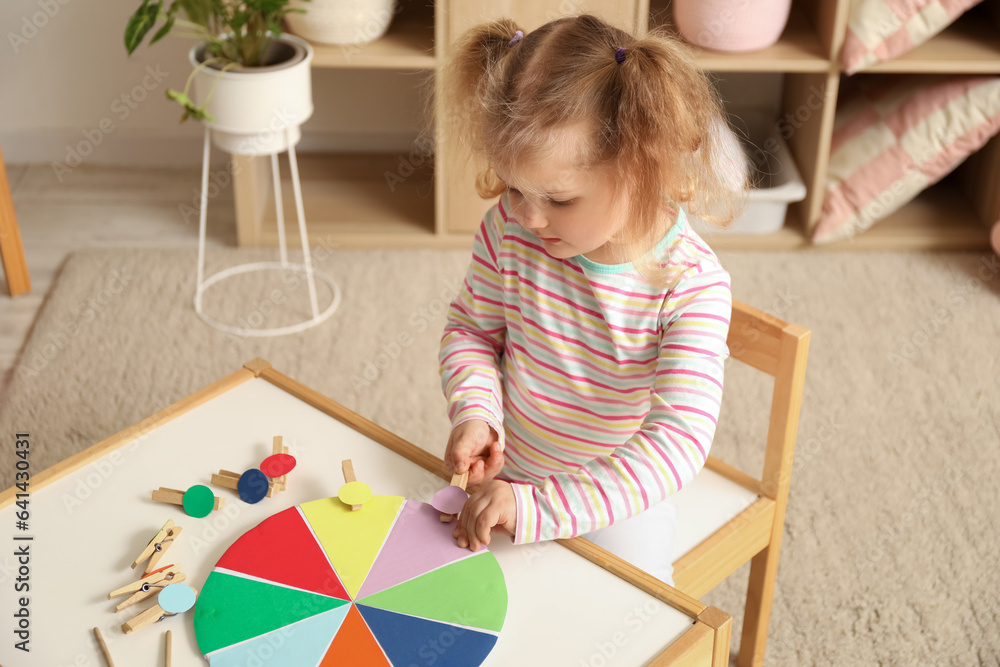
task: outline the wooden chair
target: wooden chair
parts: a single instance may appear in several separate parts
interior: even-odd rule
[[[732,358],[773,376],[774,383],[762,476],[759,480],[711,456],[702,472],[672,499],[680,510],[673,576],[676,588],[698,600],[749,560],[751,565],[738,663],[741,667],[758,666],[763,663],[802,395],[810,335],[809,329],[785,322],[738,302],[734,305],[728,340]],[[710,518],[712,502],[716,505],[715,522]],[[692,528],[690,515],[700,514]]]
[[[13,297],[30,290],[30,279],[24,255],[23,247],[12,201],[8,180],[3,162],[2,153],[0,153],[0,256],[6,275],[8,294]]]

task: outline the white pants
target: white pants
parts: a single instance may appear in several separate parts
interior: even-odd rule
[[[583,535],[587,539],[672,586],[672,550],[678,508],[669,501],[663,501],[645,511],[599,530]]]

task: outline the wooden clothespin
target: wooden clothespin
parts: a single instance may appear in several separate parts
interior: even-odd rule
[[[172,504],[183,506],[188,515],[197,518],[201,518],[208,515],[211,511],[221,509],[225,502],[223,498],[215,497],[210,488],[203,485],[193,485],[187,491],[183,491],[162,487],[152,492],[152,500]]]
[[[180,565],[170,565],[147,575],[142,579],[108,593],[108,600],[124,595],[132,594],[129,598],[117,605],[114,611],[119,611],[156,595],[160,590],[168,585],[183,581],[187,578],[180,570]]]
[[[338,495],[339,499],[345,504],[350,506],[352,511],[357,511],[362,509],[363,503],[367,502],[372,496],[372,491],[370,487],[356,479],[352,463],[349,459],[342,462],[342,469],[345,480],[345,484],[340,489]]]
[[[468,479],[468,471],[461,474],[453,474],[450,485],[436,493],[431,503],[434,508],[441,511],[440,520],[449,524],[461,510],[469,496],[465,491]]]
[[[212,484],[233,490],[237,490],[244,501],[254,503],[265,497],[273,497],[277,492],[276,484],[272,481],[268,481],[265,475],[257,469],[249,469],[241,475],[221,468],[218,474],[213,474],[211,480]],[[240,488],[240,481],[244,479],[244,484],[256,487],[252,496],[244,497],[244,489]],[[267,489],[266,493],[258,493],[265,488]]]
[[[167,586],[160,590],[157,600],[157,604],[134,617],[121,626],[124,633],[128,634],[159,621],[166,617],[182,613],[194,606],[197,594],[195,590],[186,584],[176,583]]]
[[[142,562],[149,559],[144,571],[144,575],[150,574],[155,568],[159,561],[177,538],[182,530],[182,527],[175,525],[172,520],[168,520],[160,530],[150,541],[135,561],[130,565],[133,570]]]
[[[261,468],[267,475],[270,470],[267,470],[269,461],[276,462],[284,458],[277,455],[289,455],[289,448],[283,444],[283,436],[278,435],[273,437],[272,450],[272,455],[262,463]],[[285,473],[272,478],[275,488],[275,492],[279,492],[285,489],[287,473]],[[290,463],[294,467],[295,462],[293,457]],[[284,467],[287,467],[287,459],[286,464]]]

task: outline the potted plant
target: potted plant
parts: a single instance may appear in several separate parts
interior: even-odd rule
[[[125,44],[129,54],[133,53],[156,25],[161,25],[148,43],[153,44],[175,29],[184,30],[182,36],[197,38],[200,43],[191,49],[188,56],[194,68],[183,91],[167,90],[167,96],[184,106],[182,122],[191,116],[212,128],[213,143],[220,148],[234,154],[253,155],[276,153],[287,149],[289,140],[294,146],[301,136],[300,127],[312,114],[311,73],[312,48],[306,40],[281,32],[281,21],[288,13],[305,11],[287,6],[290,0],[173,0],[168,9],[164,10],[164,0],[144,0],[129,21],[125,31]]]

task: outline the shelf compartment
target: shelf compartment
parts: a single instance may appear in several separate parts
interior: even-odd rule
[[[390,185],[386,174],[399,174],[398,154],[316,154],[299,154],[298,160],[305,217],[311,244],[327,247],[398,247],[435,245],[433,176],[429,168],[419,170]],[[269,158],[251,158],[257,161],[254,168],[260,176],[254,186],[261,195],[252,217],[258,221],[248,245],[278,246],[276,217],[270,173]],[[295,248],[299,243],[294,194],[287,160],[283,155],[280,161],[283,208],[288,247]]]
[[[404,7],[393,19],[386,34],[381,38],[365,44],[349,45],[335,45],[310,42],[314,49],[313,68],[411,69],[432,69],[436,66],[433,11],[415,2],[403,2],[399,6]]]
[[[971,9],[940,33],[921,45],[894,59],[878,63],[864,69],[860,72],[897,73],[945,73],[1000,74],[1000,27],[990,18],[989,9],[985,4]]]
[[[788,22],[779,40],[773,45],[765,49],[751,52],[729,53],[714,52],[690,45],[699,64],[706,70],[720,72],[828,72],[830,65],[819,37],[797,5],[793,2]],[[677,32],[672,23],[672,9],[668,0],[650,0],[650,28],[667,25]]]
[[[952,178],[947,178],[923,192],[911,202],[852,239],[817,245],[811,243],[799,218],[791,212],[784,227],[773,234],[759,235],[735,235],[725,234],[705,235],[705,240],[715,250],[782,250],[805,249],[840,251],[933,250],[984,250],[989,248],[989,230],[980,220],[967,198]]]

